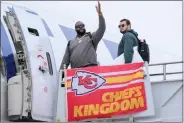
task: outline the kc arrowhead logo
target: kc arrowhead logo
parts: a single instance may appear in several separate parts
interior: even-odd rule
[[[72,77],[72,81],[71,86],[72,86],[72,90],[76,92],[76,95],[82,95],[87,94],[93,91],[94,91],[103,85],[106,81],[104,78],[96,74],[90,72],[82,71],[78,71],[77,70],[76,75],[75,77]]]

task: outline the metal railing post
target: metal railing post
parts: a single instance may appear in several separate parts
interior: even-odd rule
[[[163,64],[163,80],[166,80],[166,64]]]

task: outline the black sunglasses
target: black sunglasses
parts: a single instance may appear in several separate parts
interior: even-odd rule
[[[76,25],[75,28],[84,28],[86,26],[83,24],[79,24],[81,25]]]
[[[118,26],[120,28],[125,26],[126,25],[122,24]]]

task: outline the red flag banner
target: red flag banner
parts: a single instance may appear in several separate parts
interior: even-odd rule
[[[129,64],[110,66],[101,66],[91,67],[76,69],[67,69],[67,77],[66,81],[67,89],[67,95],[68,121],[74,121],[90,119],[97,118],[105,118],[122,115],[134,113],[146,110],[147,108],[145,92],[144,80],[143,63],[132,63],[134,64]]]

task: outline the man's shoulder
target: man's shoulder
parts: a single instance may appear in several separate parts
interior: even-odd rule
[[[71,43],[72,42],[78,41],[76,37],[75,38],[68,41],[69,42]]]
[[[127,38],[132,37],[136,36],[134,34],[130,32],[126,32],[123,37]]]
[[[68,40],[67,46],[69,47],[74,44],[77,40],[78,39],[70,39],[72,40]]]

